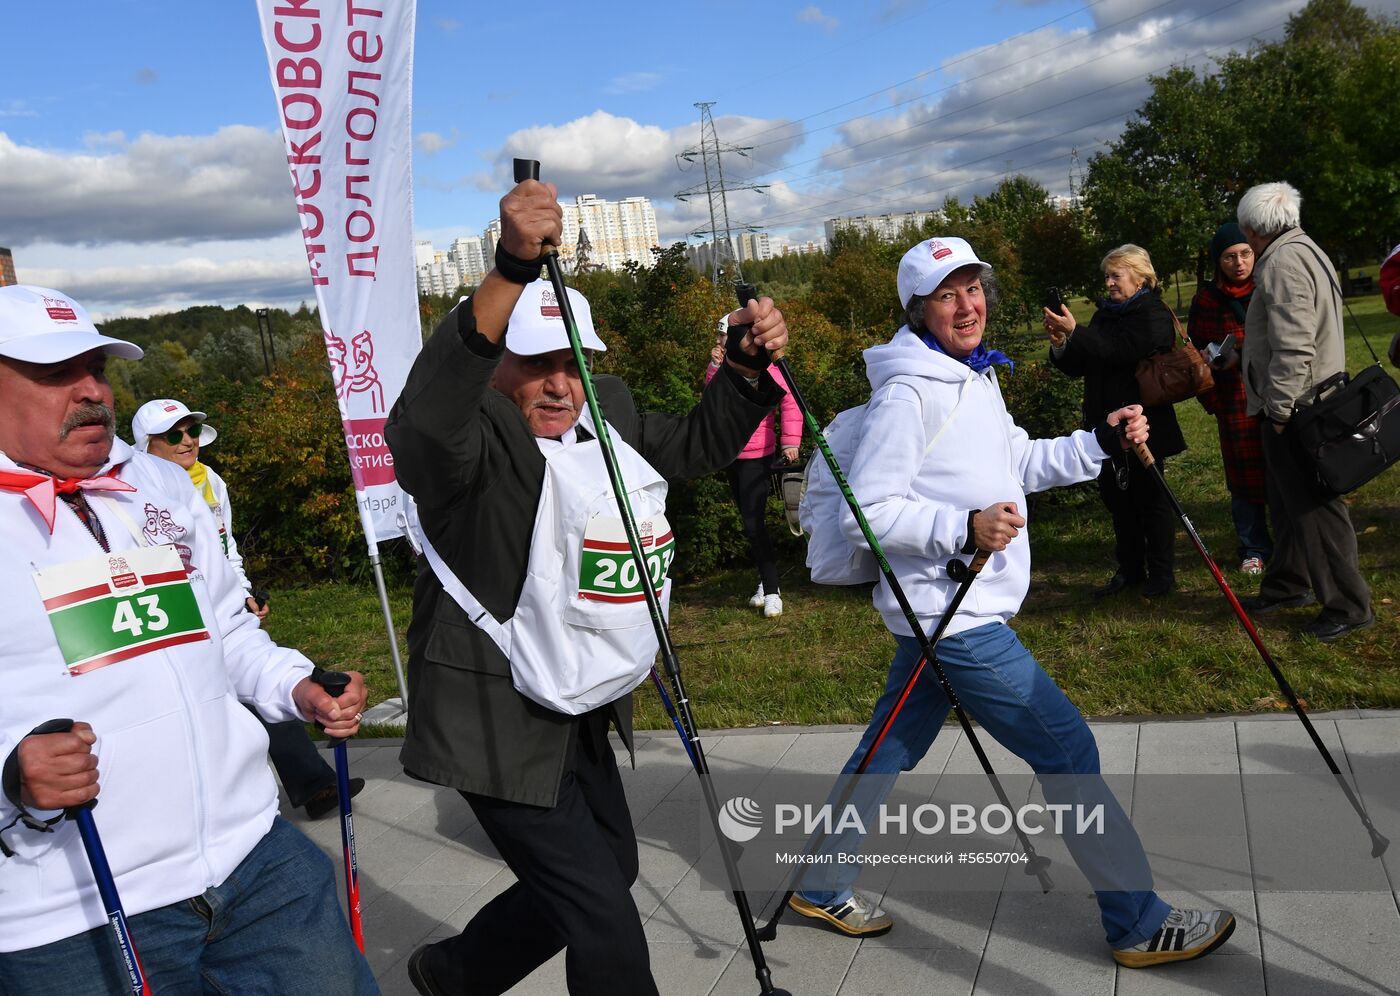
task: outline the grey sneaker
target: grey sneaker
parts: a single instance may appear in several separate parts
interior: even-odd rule
[[[893,917],[856,892],[848,900],[825,906],[818,906],[794,894],[789,901],[789,907],[801,915],[822,921],[837,931],[852,937],[872,937],[882,935],[890,931],[893,925]]]
[[[1132,947],[1112,950],[1113,958],[1121,965],[1131,968],[1143,968],[1173,962],[1190,960],[1202,957],[1217,949],[1230,937],[1235,927],[1234,917],[1227,910],[1173,909],[1151,939]]]

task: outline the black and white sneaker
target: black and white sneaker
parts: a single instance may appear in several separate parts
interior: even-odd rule
[[[892,917],[876,905],[857,893],[853,893],[849,899],[825,906],[815,905],[795,893],[789,901],[789,907],[801,915],[822,921],[834,929],[849,936],[861,938],[879,936],[889,932],[893,925]]]
[[[1132,947],[1113,950],[1113,958],[1121,965],[1131,968],[1143,968],[1171,962],[1185,961],[1203,957],[1216,949],[1230,937],[1235,927],[1235,918],[1227,910],[1173,909],[1151,939]]]

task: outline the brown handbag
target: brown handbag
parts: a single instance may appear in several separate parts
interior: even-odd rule
[[[1176,315],[1168,309],[1177,333],[1181,340],[1179,347],[1171,351],[1155,354],[1139,361],[1135,371],[1142,404],[1147,407],[1175,404],[1203,394],[1213,388],[1214,381],[1208,364],[1186,336]]]

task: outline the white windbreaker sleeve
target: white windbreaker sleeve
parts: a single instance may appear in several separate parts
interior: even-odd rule
[[[1086,430],[1076,430],[1068,435],[1047,439],[1031,439],[1026,431],[1014,422],[1002,399],[998,381],[997,392],[1006,426],[1013,460],[1024,491],[1030,494],[1095,478],[1108,454],[1103,450],[1095,434]]]
[[[967,540],[968,509],[929,500],[912,492],[911,485],[926,456],[929,428],[917,392],[908,384],[888,384],[872,395],[863,424],[862,435],[849,476],[850,487],[885,553],[938,558],[957,553]],[[843,533],[850,542],[864,546],[864,538],[853,516],[841,516]],[[934,433],[946,413],[935,420]]]
[[[247,577],[243,567],[243,561],[234,537],[231,504],[226,482],[213,471],[209,470],[209,477],[220,512],[221,521],[227,546],[227,559],[237,575],[246,598],[251,592],[251,583]]]
[[[251,705],[269,722],[303,719],[291,698],[292,688],[312,671],[313,663],[298,651],[278,646],[261,629],[257,618],[246,608],[246,595],[237,572],[224,556],[212,510],[185,476],[183,491],[190,515],[195,524],[194,563],[204,575],[215,618],[210,624],[219,631],[223,643],[224,663],[232,689],[239,700]]]

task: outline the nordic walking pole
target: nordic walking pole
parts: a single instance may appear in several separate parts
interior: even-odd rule
[[[1344,776],[1330,751],[1318,734],[1289,682],[1266,648],[1256,629],[1177,498],[1165,479],[1150,450],[1144,442],[1133,447],[1141,464],[1154,475],[1173,507],[1199,554],[1235,613],[1245,631],[1284,695],[1363,824],[1372,841],[1371,857],[1379,858],[1391,843],[1374,826],[1363,805]]]
[[[895,597],[907,622],[920,641],[922,656],[880,732],[861,761],[857,773],[864,771],[926,664],[930,662],[960,725],[1001,803],[1010,809],[1010,802],[944,670],[936,657],[934,646],[950,622],[965,593],[989,556],[979,550],[971,564],[965,565],[956,558],[949,562],[949,574],[961,583],[955,597],[931,636],[925,634],[875,535],[852,492],[845,476],[827,442],[821,427],[806,402],[785,358],[779,356],[774,360],[803,416],[804,420],[876,559],[881,573]],[[1053,885],[1046,870],[1050,860],[1038,855],[1025,832],[1017,824],[1015,833],[1027,857],[1025,873],[1037,877],[1043,890],[1048,893]],[[796,889],[786,891],[763,932],[763,938],[770,940],[776,935],[776,926]],[[741,306],[746,306],[759,295],[753,285],[738,283],[735,290]]]
[[[364,945],[354,830],[349,781],[348,753],[344,737],[329,740],[335,756],[348,916],[354,939],[362,954],[365,950]],[[323,671],[318,668],[312,672],[312,680],[319,685],[334,699],[345,691],[351,680],[348,674],[341,672]]]
[[[127,926],[126,918],[109,864],[91,810],[97,804],[95,799],[81,805],[65,809],[65,816],[76,822],[98,889],[105,913],[116,937],[130,985],[130,992],[138,996],[151,996],[153,991],[146,978]],[[42,724],[30,735],[70,732],[74,724],[72,719],[55,719]]]
[[[674,694],[674,704],[678,711],[677,726],[690,740],[687,746],[694,769],[700,777],[701,786],[747,943],[763,996],[790,996],[787,991],[774,988],[757,933],[752,912],[741,882],[737,863],[728,841],[718,827],[719,805],[709,774],[709,769],[682,681],[679,663],[642,548],[639,533],[613,449],[610,432],[595,393],[556,252],[553,247],[545,246],[544,262],[560,308],[606,467],[653,626],[656,632],[664,666]],[[515,159],[514,174],[517,183],[539,177],[539,161]]]

